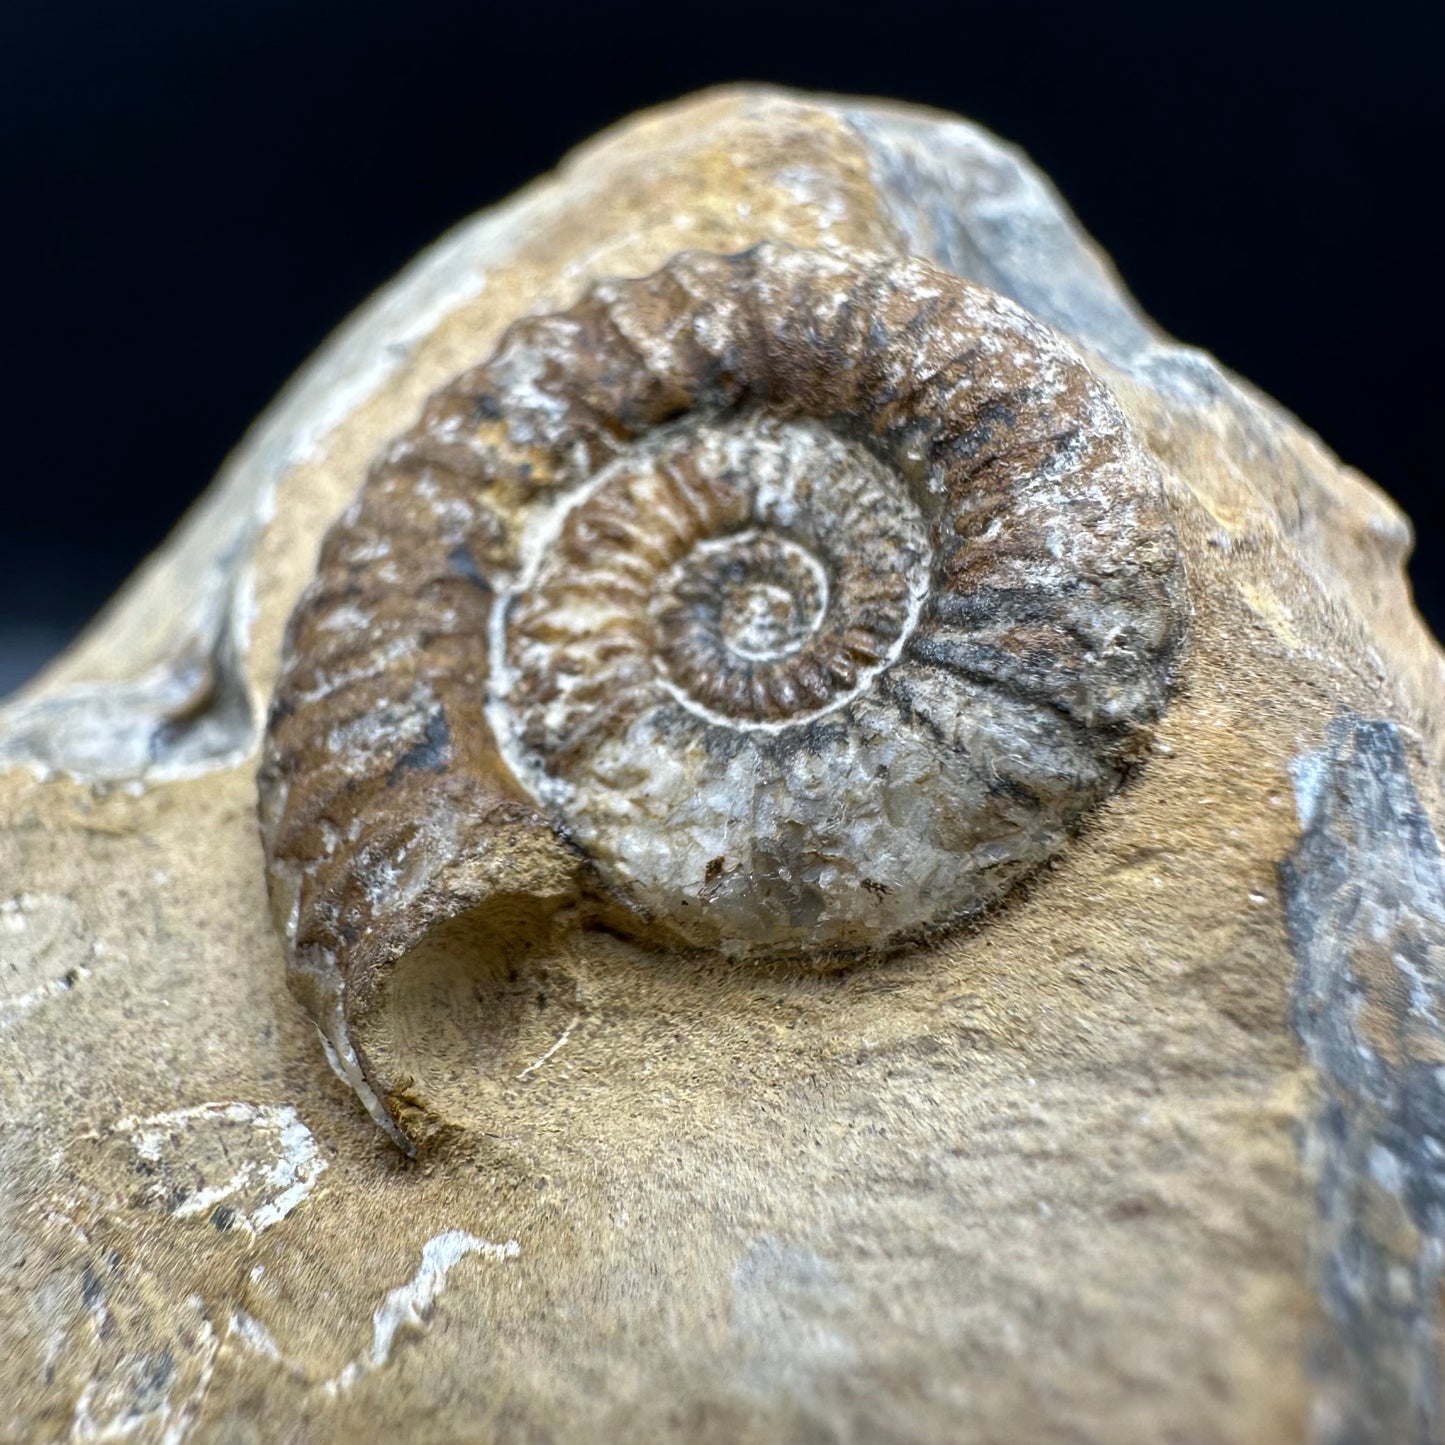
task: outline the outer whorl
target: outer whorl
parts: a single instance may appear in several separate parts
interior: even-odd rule
[[[1012,303],[918,260],[891,261],[766,244],[739,256],[683,253],[650,278],[598,284],[569,312],[517,321],[491,358],[433,396],[418,424],[385,452],[323,546],[318,575],[293,614],[261,772],[262,820],[272,892],[298,985],[363,1096],[391,1087],[368,1062],[363,1020],[396,964],[457,915],[485,916],[498,947],[572,901],[653,943],[765,956],[840,957],[923,935],[984,906],[1057,849],[1073,821],[1117,786],[1164,701],[1183,616],[1182,570],[1157,475],[1103,384],[1062,341]]]

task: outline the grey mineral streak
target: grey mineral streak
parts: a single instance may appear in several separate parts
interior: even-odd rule
[[[1379,1438],[1424,1444],[1441,1438],[1441,1283],[1445,1260],[1445,1071],[1438,1050],[1445,1013],[1445,879],[1440,847],[1413,784],[1398,729],[1388,721],[1343,716],[1330,726],[1326,747],[1299,760],[1295,773],[1303,837],[1281,869],[1292,943],[1299,961],[1292,1002],[1292,1019],[1326,1087],[1311,1121],[1307,1147],[1318,1175],[1315,1265],[1332,1325],[1322,1344],[1332,1385],[1319,1405],[1318,1438],[1332,1443]]]

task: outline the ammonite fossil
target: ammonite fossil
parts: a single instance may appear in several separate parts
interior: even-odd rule
[[[317,577],[293,615],[261,773],[262,820],[272,893],[297,982],[349,1077],[393,1128],[397,1112],[365,1046],[390,974],[440,929],[467,920],[468,948],[503,948],[566,905],[579,928],[597,917],[655,947],[717,951],[734,957],[836,962],[930,934],[990,903],[1057,848],[1073,822],[1120,783],[1165,703],[1183,612],[1182,572],[1158,476],[1104,385],[1063,341],[1009,301],[925,263],[762,245],[741,255],[681,254],[650,278],[596,284],[569,312],[515,322],[492,357],[433,396],[417,424],[386,451],[324,544]]]

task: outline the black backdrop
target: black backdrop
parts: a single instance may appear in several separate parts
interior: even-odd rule
[[[1404,503],[1420,529],[1414,584],[1436,631],[1445,634],[1445,524],[1437,500],[1439,286],[1431,208],[1438,183],[1442,96],[1434,7],[997,5],[888,3],[791,8],[785,4],[464,4],[443,0],[5,0],[0,7],[0,152],[6,413],[0,516],[0,694],[16,684],[77,629],[167,530],[281,383],[350,309],[453,221],[508,194],[595,130],[637,108],[721,80],[747,78],[910,99],[964,112],[1023,145],[1050,174],[1156,319],[1269,390]]]

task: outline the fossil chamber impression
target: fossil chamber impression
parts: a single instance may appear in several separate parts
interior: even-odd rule
[[[599,921],[646,947],[817,969],[928,936],[996,901],[1136,766],[1167,700],[1186,615],[1184,576],[1159,477],[1103,382],[1052,332],[1012,302],[922,261],[764,244],[737,255],[683,252],[650,277],[596,284],[568,311],[515,321],[492,356],[432,396],[419,421],[376,459],[356,501],[328,533],[315,579],[293,614],[267,732],[259,789],[269,882],[293,977],[347,1078],[404,1147],[415,1138],[370,1033],[383,1030],[392,975],[464,919],[479,949]]]

